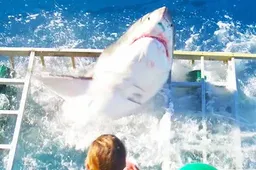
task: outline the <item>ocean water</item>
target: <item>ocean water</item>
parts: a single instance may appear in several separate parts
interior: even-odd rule
[[[148,104],[144,112],[124,118],[118,121],[99,119],[86,124],[82,121],[85,115],[76,114],[79,110],[72,110],[65,114],[61,108],[62,99],[52,93],[32,77],[32,82],[22,126],[13,169],[64,169],[84,169],[84,161],[87,149],[91,141],[102,133],[114,133],[125,142],[128,152],[128,157],[135,160],[141,169],[161,169],[163,161],[168,163],[171,169],[176,169],[189,162],[202,161],[212,164],[220,169],[238,169],[235,158],[238,154],[239,146],[234,144],[236,140],[236,121],[230,110],[232,94],[229,90],[212,87],[207,88],[207,121],[202,120],[200,116],[200,89],[184,89],[172,88],[170,95],[164,91],[155,97],[154,102]],[[30,0],[0,0],[0,46],[11,47],[47,47],[70,48],[104,48],[119,38],[127,29],[130,25],[144,14],[164,5],[170,9],[174,20],[176,30],[175,37],[175,50],[202,51],[218,51],[256,53],[256,14],[253,9],[256,4],[255,0],[142,0],[138,1],[96,0],[90,2],[85,0],[51,0],[40,1]],[[256,170],[256,113],[256,62],[252,60],[236,60],[239,98],[238,110],[241,120],[241,130],[243,134],[252,134],[251,137],[242,137],[242,169]],[[77,59],[78,70],[72,70],[69,59],[48,58],[46,62],[47,68],[43,71],[38,60],[34,73],[36,75],[44,71],[77,75],[82,73],[93,60],[87,59]],[[208,81],[228,81],[227,77],[226,65],[220,62],[206,62],[206,75]],[[200,66],[197,62],[193,65],[186,61],[174,61],[172,76],[175,81],[184,80],[187,72]],[[0,141],[9,142],[15,118],[1,118]],[[17,76],[24,77],[24,69],[27,65],[27,58],[16,58],[15,63]],[[7,98],[4,94],[0,96],[1,105],[13,104],[13,108],[17,107],[17,102],[21,96],[18,89],[17,97]],[[168,115],[159,121],[162,116],[163,97],[167,97],[172,101],[168,109],[172,116],[170,123]],[[2,151],[0,155],[0,169],[4,169],[7,160],[6,152]],[[203,151],[194,151],[193,146],[199,146]],[[10,64],[5,60],[0,61],[5,64]]]

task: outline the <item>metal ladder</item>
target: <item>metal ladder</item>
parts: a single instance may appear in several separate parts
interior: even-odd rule
[[[24,87],[20,104],[19,110],[15,111],[10,111],[0,110],[0,114],[9,115],[17,115],[16,125],[13,137],[11,144],[0,144],[0,149],[10,150],[9,157],[8,161],[7,170],[11,170],[12,168],[15,152],[19,134],[23,113],[24,112],[26,99],[33,67],[34,59],[35,56],[39,56],[41,60],[42,66],[45,66],[44,56],[67,57],[71,57],[72,66],[75,68],[75,57],[99,57],[103,50],[101,49],[64,49],[42,48],[14,48],[0,47],[0,54],[6,56],[30,56],[27,75],[24,80],[10,79],[0,79],[0,84],[8,84],[19,85],[23,83]],[[197,87],[201,88],[202,92],[202,117],[204,118],[206,115],[206,97],[205,95],[207,83],[204,79],[204,61],[207,60],[226,61],[230,60],[228,63],[232,74],[228,77],[232,77],[232,82],[234,94],[234,104],[232,109],[237,121],[237,125],[234,136],[235,136],[236,152],[238,152],[234,154],[236,157],[237,169],[242,169],[242,150],[256,149],[254,148],[241,148],[241,138],[251,137],[256,136],[256,133],[250,134],[241,134],[240,129],[239,117],[237,111],[237,88],[235,66],[235,59],[256,59],[256,54],[242,53],[213,52],[212,52],[196,51],[174,51],[174,59],[181,60],[201,60],[201,82],[172,82],[171,85],[173,87]],[[211,148],[204,146],[197,146],[193,145],[186,149],[186,145],[179,148],[184,148],[187,150],[192,150],[201,151],[203,156],[203,161],[207,163],[207,150],[215,147],[211,145]],[[206,124],[206,122],[203,118],[203,123]],[[14,58],[10,57],[11,61]],[[11,63],[13,67],[13,62],[11,62]]]
[[[30,81],[33,69],[34,64],[35,52],[31,50],[30,54],[28,66],[28,71],[27,69],[26,75],[24,79],[12,79],[0,78],[0,84],[13,85],[23,85],[23,89],[21,98],[18,110],[0,110],[0,114],[3,115],[16,115],[17,117],[14,131],[12,141],[10,144],[0,144],[0,149],[3,150],[9,150],[7,166],[7,170],[11,170],[13,166],[13,163],[15,155],[17,144],[21,126],[23,116],[25,108],[26,101],[30,84]],[[9,58],[12,60],[12,57]],[[13,62],[10,63],[13,64]]]
[[[228,68],[231,74],[230,77],[232,82],[233,97],[234,101],[233,102],[232,111],[236,118],[236,124],[234,137],[235,137],[234,141],[236,149],[235,150],[236,168],[240,170],[241,169],[243,169],[243,162],[242,155],[241,142],[240,123],[239,116],[237,110],[237,100],[238,96],[237,91],[237,84],[236,73],[235,62],[235,58],[232,57],[230,61],[228,61]],[[172,82],[172,87],[200,87],[201,89],[201,105],[202,123],[203,127],[206,127],[206,122],[205,118],[206,114],[206,86],[207,84],[205,80],[205,72],[204,74],[205,67],[204,63],[205,59],[204,56],[201,56],[201,81],[199,82]],[[202,152],[203,160],[203,162],[207,162],[207,150],[206,146],[198,146],[194,147],[189,145],[190,146],[183,146],[180,148],[187,150],[187,148],[198,151]],[[216,83],[218,86],[225,87],[225,84],[221,83]]]

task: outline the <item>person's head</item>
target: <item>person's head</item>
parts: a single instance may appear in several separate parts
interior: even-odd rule
[[[117,136],[109,134],[105,134],[100,136],[95,140],[93,141],[89,149],[86,160],[85,165],[88,170],[123,170],[126,166],[126,150],[124,145],[121,140],[116,137]]]

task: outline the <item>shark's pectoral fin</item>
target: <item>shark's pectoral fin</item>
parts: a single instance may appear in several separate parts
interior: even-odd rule
[[[92,77],[80,77],[64,76],[66,75],[61,76],[43,75],[39,76],[36,76],[36,80],[37,79],[40,81],[48,88],[59,96],[66,100],[72,97],[74,97],[85,94],[86,91],[92,79]]]

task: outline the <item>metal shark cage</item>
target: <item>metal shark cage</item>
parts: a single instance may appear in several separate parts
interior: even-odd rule
[[[10,63],[14,69],[14,57],[26,56],[30,58],[29,59],[28,67],[26,71],[26,75],[24,79],[20,79],[0,78],[0,84],[11,85],[23,85],[23,89],[21,98],[18,110],[0,110],[0,115],[16,115],[17,117],[14,131],[11,143],[9,144],[0,144],[0,150],[9,150],[7,166],[7,170],[12,170],[14,158],[23,116],[25,108],[27,96],[30,84],[30,81],[35,63],[35,58],[38,57],[40,58],[42,66],[46,66],[45,62],[44,57],[70,57],[72,66],[74,68],[76,68],[75,57],[97,57],[101,54],[102,50],[96,49],[64,49],[42,48],[12,48],[0,47],[0,56],[5,57],[9,57]],[[202,117],[206,117],[206,89],[207,83],[204,72],[205,70],[205,60],[220,61],[226,62],[232,74],[231,77],[232,78],[233,102],[232,111],[236,117],[236,121],[235,140],[236,149],[234,154],[236,159],[236,169],[243,169],[243,158],[242,154],[243,150],[255,150],[255,147],[251,148],[241,148],[241,139],[255,136],[256,138],[256,133],[252,133],[242,134],[240,131],[240,124],[239,115],[237,111],[237,100],[238,96],[237,91],[237,81],[236,74],[235,59],[256,59],[256,54],[238,53],[216,52],[203,52],[181,51],[174,51],[174,60],[190,60],[193,62],[197,60],[201,61],[201,80],[198,82],[172,82],[171,85],[173,87],[196,87],[201,88],[201,109]],[[203,156],[203,161],[206,161],[207,157],[205,146],[181,146],[181,148],[186,148],[192,150],[200,151]],[[217,85],[225,87],[227,85],[224,83],[220,83]],[[220,148],[219,146],[217,147],[212,146],[211,149]]]

